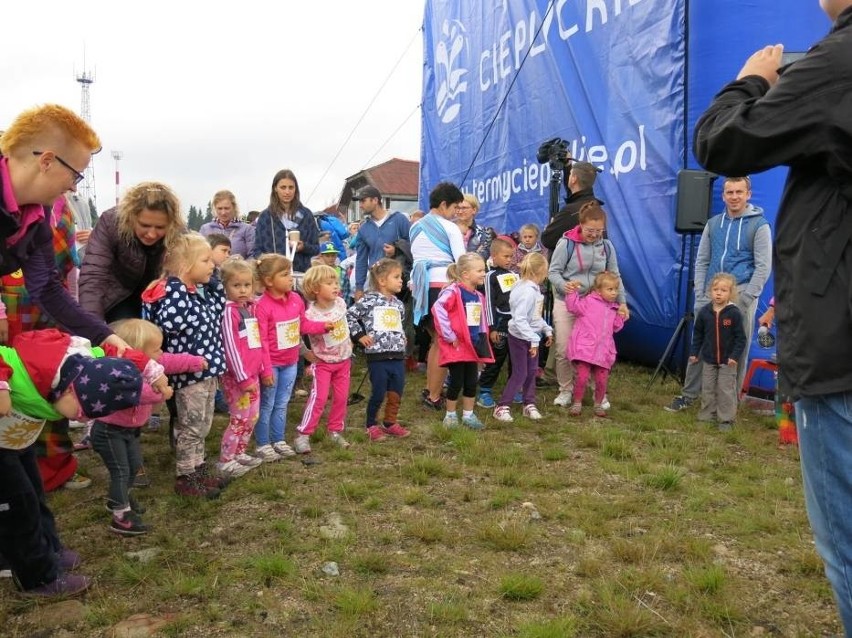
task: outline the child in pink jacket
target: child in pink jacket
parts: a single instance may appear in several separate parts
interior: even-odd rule
[[[172,389],[167,385],[163,393],[156,392],[147,380],[151,377],[146,373],[139,405],[119,411],[95,420],[92,426],[91,436],[94,450],[100,455],[110,474],[107,507],[112,515],[110,530],[118,534],[128,536],[144,534],[151,528],[142,521],[141,516],[145,511],[129,492],[137,472],[143,463],[139,438],[141,430],[151,416],[153,406],[172,396]],[[200,371],[208,366],[204,357],[185,354],[172,354],[162,352],[163,334],[157,326],[150,322],[139,319],[129,319],[112,324],[113,331],[132,347],[139,350],[162,366],[165,375]]]
[[[601,405],[606,394],[609,374],[616,357],[616,348],[613,334],[623,328],[625,318],[618,313],[619,308],[618,297],[621,278],[608,271],[604,271],[595,276],[594,285],[588,295],[581,297],[575,288],[566,297],[567,310],[576,316],[567,347],[567,357],[575,367],[576,371],[573,390],[573,402],[568,412],[573,416],[579,416],[582,411],[582,400],[590,375],[594,374],[595,383],[594,400],[594,415],[600,417],[607,417],[607,412]]]

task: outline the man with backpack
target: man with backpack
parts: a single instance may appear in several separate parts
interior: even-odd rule
[[[384,257],[395,258],[398,250],[395,245],[400,239],[408,243],[410,224],[408,218],[405,214],[397,211],[389,212],[384,208],[380,191],[374,186],[368,185],[358,190],[352,200],[359,202],[361,212],[367,217],[359,228],[355,275],[355,291],[354,298],[357,302],[363,295],[368,271],[371,266]]]
[[[737,304],[742,314],[746,335],[746,344],[742,361],[738,362],[737,388],[741,388],[746,370],[758,300],[771,272],[772,254],[772,242],[770,226],[763,215],[763,210],[750,204],[751,192],[750,177],[725,177],[723,189],[723,199],[727,210],[710,218],[704,228],[700,239],[694,272],[695,312],[709,303],[707,284],[718,272],[728,272],[736,278],[738,295]],[[681,393],[664,409],[676,413],[687,408],[701,395],[701,363],[689,363],[686,368],[684,385]]]

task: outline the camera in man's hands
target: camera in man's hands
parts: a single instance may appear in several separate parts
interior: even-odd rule
[[[560,171],[565,169],[567,163],[572,160],[568,151],[568,142],[558,137],[546,141],[541,144],[537,152],[537,161],[540,163],[549,163],[550,167],[553,171]]]

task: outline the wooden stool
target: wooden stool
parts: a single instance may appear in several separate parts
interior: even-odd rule
[[[768,394],[774,396],[775,392],[775,377],[778,367],[776,362],[768,359],[753,359],[750,364],[744,379],[743,385],[741,389],[741,397],[749,394],[752,387],[752,380],[755,374],[760,370],[766,370],[772,373],[772,377],[773,381],[771,387],[757,386],[762,390]]]

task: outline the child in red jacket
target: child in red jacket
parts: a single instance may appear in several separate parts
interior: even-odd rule
[[[473,411],[477,389],[479,364],[494,362],[489,342],[487,321],[483,309],[485,298],[475,289],[484,283],[486,271],[485,262],[479,254],[470,252],[459,257],[456,264],[451,264],[447,269],[447,275],[452,283],[442,290],[432,309],[436,333],[439,343],[439,363],[450,370],[446,404],[447,412],[443,422],[446,428],[458,427],[458,417],[456,412],[458,395],[462,391],[462,425],[477,430],[485,427]]]

